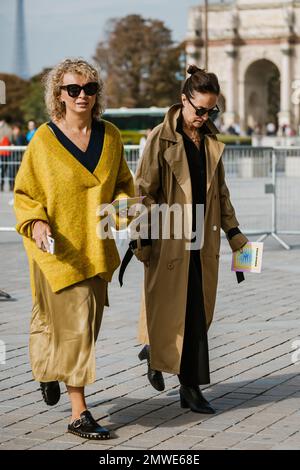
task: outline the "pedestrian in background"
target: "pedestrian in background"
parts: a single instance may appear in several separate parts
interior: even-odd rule
[[[10,190],[13,191],[15,178],[20,165],[21,164],[22,152],[18,151],[12,151],[9,160],[9,174]],[[14,123],[12,126],[12,133],[11,144],[14,146],[26,146],[27,144],[26,138],[22,132],[20,123]],[[9,203],[11,206],[11,201]]]
[[[12,145],[19,146],[25,146],[27,143],[26,137],[24,135],[22,131],[21,124],[19,123],[14,123],[12,126],[12,136],[11,141]]]
[[[33,137],[36,131],[36,126],[35,121],[31,120],[28,123],[28,131],[26,135],[27,144],[28,143],[29,143]]]
[[[0,184],[0,189],[3,193],[5,182],[5,177],[9,178],[10,172],[9,161],[11,153],[9,150],[0,150],[0,171],[1,175]],[[3,119],[0,123],[0,147],[6,147],[11,145],[11,140],[10,142],[11,134],[11,128]]]

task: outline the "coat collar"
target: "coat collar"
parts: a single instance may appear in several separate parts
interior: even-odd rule
[[[93,172],[90,172],[68,149],[59,141],[55,135],[53,130],[46,123],[42,124],[37,132],[38,132],[43,142],[46,142],[49,147],[58,158],[63,155],[64,161],[71,167],[75,169],[76,166],[76,172],[78,179],[81,174],[87,184],[88,179],[91,183],[91,185],[96,185],[100,183],[99,175],[103,176],[103,158],[100,158],[107,153],[108,141],[107,130],[105,126],[103,145],[100,157],[97,165]],[[100,179],[103,181],[103,177]]]
[[[182,135],[176,131],[178,119],[180,115],[182,107],[181,104],[175,104],[168,111],[163,122],[160,137],[160,139],[170,142],[174,144],[166,149],[164,156],[172,170],[179,184],[185,193],[188,202],[192,202],[192,194],[189,170],[188,164],[184,149],[184,145]],[[210,187],[218,164],[223,152],[225,145],[217,140],[216,134],[220,133],[212,121],[208,120],[201,130],[204,135],[205,141],[207,177],[207,194]]]
[[[163,122],[161,136],[162,139],[170,141],[177,142],[182,138],[180,133],[176,132],[178,118],[179,118],[182,109],[182,105],[179,103],[172,106],[171,107],[166,114]],[[208,135],[215,135],[219,133],[218,129],[212,121],[209,118],[206,123],[201,127],[201,133]]]

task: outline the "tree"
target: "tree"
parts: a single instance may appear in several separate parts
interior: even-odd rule
[[[43,77],[47,70],[45,70],[37,75],[31,78],[27,92],[22,101],[21,107],[25,121],[33,120],[39,124],[45,122],[48,118],[47,112],[45,107],[44,96],[44,88],[42,82]]]
[[[0,120],[3,119],[9,122],[23,122],[23,113],[21,108],[21,104],[24,97],[27,93],[29,85],[29,82],[22,79],[16,75],[0,73],[0,79],[6,84],[6,104],[1,106],[0,107]]]
[[[180,93],[181,82],[184,78],[181,59],[183,47],[174,45],[170,31],[161,20],[145,19],[138,15],[129,15],[123,18],[110,20],[106,34],[106,39],[98,44],[94,58],[95,62],[100,65],[104,75],[106,88],[107,106],[112,107],[126,106],[131,107],[167,106],[177,101]]]

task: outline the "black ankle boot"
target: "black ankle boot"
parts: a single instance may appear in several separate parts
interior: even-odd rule
[[[199,386],[192,386],[180,385],[180,402],[182,408],[189,408],[193,411],[199,413],[210,414],[214,414],[215,410],[203,396]]]
[[[147,376],[150,383],[157,391],[162,391],[165,389],[165,385],[163,376],[161,371],[158,371],[150,368],[150,349],[149,345],[145,345],[138,355],[138,357],[141,361],[143,360],[147,360],[148,366]]]

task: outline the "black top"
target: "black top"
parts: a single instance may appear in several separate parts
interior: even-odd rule
[[[206,199],[206,156],[204,140],[204,135],[199,128],[199,134],[201,138],[200,149],[198,149],[194,142],[184,133],[182,125],[182,115],[178,120],[178,124],[176,129],[183,137],[184,145],[189,167],[192,188],[193,208],[193,231],[195,231],[196,204],[204,204],[204,211],[205,213]],[[237,234],[241,233],[238,227],[234,227],[229,230],[227,234],[229,240]]]
[[[89,143],[86,151],[84,152],[73,143],[59,128],[53,121],[47,122],[48,126],[52,129],[55,135],[59,141],[81,164],[92,173],[94,172],[96,168],[100,158],[102,151],[104,139],[105,127],[103,121],[99,121],[93,120],[92,125],[91,133]]]
[[[199,134],[201,138],[200,150],[195,144],[183,131],[182,120],[182,116],[178,120],[178,124],[176,129],[183,137],[184,145],[189,167],[192,191],[192,207],[193,217],[192,228],[194,232],[196,229],[196,204],[204,204],[204,210],[205,212],[206,196],[206,157],[204,141],[204,136],[199,129]]]

